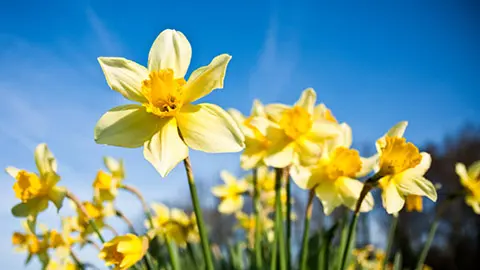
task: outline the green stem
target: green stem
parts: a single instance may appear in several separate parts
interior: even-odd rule
[[[179,269],[178,262],[178,256],[176,249],[173,245],[171,241],[168,239],[166,235],[164,237],[169,255],[172,267],[173,270],[177,270]]]
[[[79,209],[87,220],[88,220],[89,225],[90,224],[102,243],[105,243],[105,240],[102,235],[100,231],[96,225],[94,219],[91,218],[83,205],[79,199],[71,192],[67,190],[65,196],[69,199],[76,205],[77,209]]]
[[[291,191],[290,178],[288,174],[287,174],[283,177],[285,177],[287,202],[286,203],[287,210],[286,213],[286,258],[287,268],[290,269],[291,267],[291,256],[290,252],[291,248]],[[288,169],[283,169],[287,170],[288,173]]]
[[[257,270],[263,269],[263,263],[261,245],[261,233],[260,226],[261,228],[260,209],[259,197],[258,180],[258,172],[255,167],[253,170],[253,185],[254,189],[253,198],[253,202],[254,206],[253,209],[255,217],[255,225],[254,246],[254,250],[255,256],[254,263]]]
[[[280,269],[285,270],[287,269],[286,252],[285,242],[285,238],[283,226],[283,215],[281,197],[281,187],[282,179],[285,173],[286,168],[280,169],[276,168],[275,197],[275,203],[276,207],[275,214],[275,224],[276,236],[278,239],[277,243],[279,247]]]
[[[277,270],[278,251],[278,233],[276,229],[275,228],[274,235],[274,239],[271,256],[271,261],[270,270]]]
[[[192,201],[197,221],[197,224],[201,240],[201,244],[202,246],[204,259],[206,264],[206,268],[209,270],[213,270],[214,268],[207,234],[203,219],[202,211],[200,205],[197,192],[190,161],[189,157],[184,159],[184,163],[188,180],[191,196]]]
[[[187,246],[188,252],[192,261],[193,265],[196,265],[198,269],[199,268],[201,269],[202,267],[201,266],[197,264],[196,255],[195,257],[195,252],[191,243],[187,243]]]
[[[307,203],[304,221],[304,228],[302,240],[301,261],[300,266],[300,270],[305,270],[307,269],[308,247],[308,238],[310,226],[310,222],[312,213],[313,203],[314,193],[314,189],[311,189],[309,193],[308,201]]]
[[[429,232],[427,240],[422,250],[418,261],[415,269],[420,270],[424,269],[423,268],[424,262],[428,254],[429,249],[432,243],[437,229],[439,224],[439,219],[437,218],[436,217],[432,224]]]
[[[392,248],[395,235],[396,228],[398,221],[398,212],[397,215],[393,215],[391,222],[391,223],[388,236],[386,252],[385,253],[385,257],[383,261],[383,265],[382,269],[386,269],[386,265],[387,265],[390,253]]]

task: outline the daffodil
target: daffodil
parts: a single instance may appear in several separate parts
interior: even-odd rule
[[[114,266],[114,270],[124,270],[129,268],[142,259],[148,249],[149,242],[147,237],[139,237],[135,235],[131,234],[127,234],[122,236],[118,236],[109,241],[104,244],[102,249],[99,254],[99,258],[105,261],[105,266]]]
[[[425,152],[420,152],[416,146],[402,137],[407,126],[407,122],[400,122],[391,129],[381,138],[377,140],[376,145],[378,156],[377,176],[379,185],[382,190],[382,196],[383,206],[389,214],[398,213],[403,207],[405,203],[405,196],[412,195],[425,196],[433,201],[437,201],[437,193],[433,184],[423,176],[431,165],[431,156]]]
[[[340,126],[341,133],[336,139],[327,141],[322,144],[323,149],[320,157],[314,165],[308,167],[304,167],[296,165],[291,167],[290,172],[293,180],[301,189],[310,190],[314,189],[316,195],[322,203],[324,212],[327,215],[331,214],[334,209],[343,204],[353,210],[360,196],[361,191],[363,187],[363,183],[355,178],[363,177],[372,170],[374,163],[368,162],[363,162],[357,150],[349,149],[352,143],[351,128],[345,123]],[[370,211],[373,207],[374,203],[372,195],[369,192],[361,204],[360,211],[364,212]]]
[[[236,212],[242,209],[244,204],[244,200],[243,195],[248,189],[248,184],[246,180],[238,180],[232,175],[226,171],[221,171],[221,177],[225,184],[213,187],[211,191],[215,196],[219,197],[221,201],[218,207],[219,212],[226,214],[231,214]]]
[[[38,173],[30,172],[13,167],[7,167],[6,170],[8,174],[15,178],[16,181],[13,187],[16,197],[22,201],[12,208],[13,215],[17,217],[29,217],[30,226],[34,228],[37,214],[47,209],[49,201],[53,202],[58,211],[62,206],[64,197],[66,192],[64,188],[58,187],[56,185],[60,179],[59,175],[56,173],[57,169],[56,161],[53,155],[48,148],[46,144],[42,143],[37,146],[34,153],[34,157]]]
[[[467,195],[465,197],[465,202],[473,209],[476,214],[480,214],[480,161],[476,161],[468,167],[468,171],[464,164],[460,163],[456,163],[456,174],[460,177],[460,181],[467,191]]]
[[[27,252],[28,256],[26,262],[27,265],[33,257],[37,257],[42,263],[42,265],[46,265],[49,259],[48,250],[48,239],[36,235],[31,229],[27,222],[23,222],[22,225],[26,233],[18,232],[14,232],[12,236],[12,244],[16,249],[17,252]]]
[[[266,106],[265,109],[268,119],[261,117],[253,117],[252,124],[260,130],[266,130],[267,136],[270,142],[264,162],[270,166],[280,168],[299,163],[310,163],[312,158],[317,157],[321,154],[322,149],[321,144],[327,140],[335,137],[339,135],[340,131],[338,124],[324,119],[314,119],[314,113],[316,98],[316,94],[314,90],[310,88],[303,91],[300,98],[293,107],[281,104],[271,104]]]
[[[48,264],[45,269],[46,270],[79,270],[81,269],[78,265],[73,262],[69,260],[59,260],[61,261],[50,260]]]
[[[106,172],[102,170],[99,170],[95,179],[92,185],[94,189],[94,198],[100,202],[107,201],[112,201],[116,198],[118,190],[118,179],[114,178],[111,174]]]
[[[81,210],[77,208],[77,217],[76,228],[80,233],[81,239],[86,240],[87,236],[94,232],[93,228],[89,222],[89,218],[93,220],[97,228],[102,229],[105,225],[104,221],[106,217],[113,216],[113,205],[109,204],[104,205],[98,202],[83,201],[82,204],[88,216],[85,215]]]
[[[416,195],[407,195],[406,198],[406,208],[407,212],[417,211],[418,212],[422,212],[423,210],[423,200],[422,196]]]
[[[377,249],[372,245],[368,245],[362,248],[352,250],[352,254],[355,259],[355,263],[350,266],[349,269],[357,269],[356,266],[360,266],[361,269],[377,270],[381,270],[383,266],[383,262],[385,259],[385,253],[381,250]]]
[[[166,176],[177,164],[188,156],[188,148],[211,153],[237,152],[244,148],[244,135],[230,115],[217,105],[205,103],[195,105],[190,104],[207,95],[215,89],[223,88],[224,77],[231,55],[223,54],[215,57],[209,65],[201,67],[191,73],[188,81],[184,79],[190,62],[192,52],[190,44],[182,33],[174,30],[165,30],[156,38],[149,52],[147,68],[125,58],[103,57],[98,58],[109,86],[129,100],[138,103],[115,107],[102,116],[95,127],[95,139],[96,143],[131,148],[144,146],[144,156],[162,176]]]
[[[263,105],[256,99],[253,104],[250,116],[246,117],[239,111],[235,109],[229,109],[229,112],[242,130],[245,136],[245,149],[242,153],[240,159],[240,164],[243,170],[249,170],[259,166],[264,165],[264,159],[268,153],[268,149],[271,143],[267,136],[267,125],[254,126],[251,121],[256,117],[267,118]]]
[[[256,225],[255,215],[242,212],[237,212],[235,216],[238,222],[237,227],[241,228],[246,231],[248,241],[250,246],[253,246],[254,237]],[[261,214],[260,219],[259,230],[264,233],[268,236],[269,232],[273,231],[274,221],[270,219],[267,215]]]

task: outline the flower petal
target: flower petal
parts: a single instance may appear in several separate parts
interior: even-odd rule
[[[351,209],[354,210],[363,188],[364,184],[358,180],[345,177],[340,177],[342,178],[337,179],[336,185],[337,185],[341,198],[342,196],[343,204]],[[360,208],[360,212],[367,212],[373,209],[374,203],[373,197],[369,192],[364,199]]]
[[[148,58],[148,67],[149,71],[157,71],[165,69],[172,69],[174,73],[174,78],[184,78],[190,64],[192,52],[191,45],[183,33],[170,29],[166,29],[160,33],[158,37],[155,40],[150,50]]]
[[[404,173],[405,175],[418,176],[423,176],[427,172],[431,165],[432,160],[431,155],[425,152],[422,152],[420,153],[422,157],[421,161],[418,165],[413,168],[407,169]]]
[[[231,56],[227,54],[221,54],[213,59],[208,66],[201,67],[194,71],[189,78],[186,85],[184,87],[185,95],[186,95],[184,103],[190,103],[195,101],[207,95],[214,90],[223,88],[224,80],[225,75],[227,66],[231,58]]]
[[[237,152],[244,148],[244,136],[240,129],[230,115],[217,105],[205,103],[197,105],[190,104],[183,107],[176,117],[181,134],[186,144],[193,149],[205,152],[212,153]]]
[[[275,122],[275,123],[279,123],[285,110],[290,109],[291,107],[287,105],[278,103],[273,103],[275,104],[269,104],[264,107],[266,113],[269,119]]]
[[[437,199],[437,194],[435,186],[431,182],[425,178],[421,176],[411,177],[403,177],[399,176],[393,181],[396,181],[398,186],[399,191],[400,191],[405,195],[413,195],[426,196],[431,200],[435,202]]]
[[[395,183],[394,184],[392,180],[386,186],[383,190],[382,195],[383,205],[386,210],[388,214],[398,213],[403,207],[405,203],[405,199],[404,198],[399,192]]]
[[[144,103],[146,100],[141,91],[142,83],[147,78],[149,73],[146,68],[134,62],[124,58],[110,57],[99,57],[98,60],[103,71],[107,82],[111,89],[118,92],[129,100]]]
[[[361,170],[356,174],[356,177],[359,178],[363,177],[367,175],[373,171],[378,169],[375,168],[377,167],[379,158],[378,155],[374,155],[368,158],[360,157],[362,164]]]
[[[235,197],[230,197],[226,199],[222,200],[218,207],[219,212],[226,214],[231,214],[240,210],[243,208],[244,200],[242,196],[233,196]]]
[[[327,121],[315,121],[312,126],[310,130],[307,134],[308,139],[314,142],[321,143],[323,143],[326,139],[330,139],[335,138],[342,134],[342,131],[339,125],[335,123]]]
[[[5,170],[11,177],[16,178],[17,174],[22,170],[15,167],[11,166],[10,166],[5,169]]]
[[[259,100],[255,99],[253,102],[252,108],[251,111],[251,115],[254,116],[261,117],[265,117],[266,119],[266,115],[264,106]]]
[[[159,131],[148,141],[144,145],[144,156],[155,168],[160,174],[163,177],[167,176],[170,171],[180,162],[188,156],[188,148],[182,140],[178,132],[177,124],[175,118],[170,118],[164,122]]]
[[[408,123],[407,121],[401,121],[395,125],[383,136],[376,141],[376,148],[378,153],[381,153],[381,149],[385,146],[385,137],[403,137],[405,131],[407,127]]]
[[[236,184],[237,180],[232,174],[225,170],[223,170],[220,172],[220,176],[224,183],[228,185],[232,185]]]
[[[249,170],[262,164],[263,160],[267,153],[264,145],[260,142],[249,137],[245,137],[245,145],[246,145],[245,149],[242,153],[240,159],[240,164],[241,168],[245,170]]]
[[[313,188],[316,184],[313,180],[315,179],[311,179],[312,174],[308,168],[297,165],[294,165],[290,167],[290,175],[295,183],[298,187],[305,190],[309,190]]]
[[[130,148],[134,148],[142,146],[144,142],[148,140],[158,131],[164,120],[152,114],[146,112],[145,108],[140,105],[124,105],[116,107],[108,111],[100,118],[95,127],[94,133],[95,141],[99,144],[103,144]]]
[[[325,215],[330,215],[333,211],[336,208],[342,204],[342,199],[339,195],[334,184],[332,183],[324,182],[317,186],[315,190],[316,196],[321,200],[323,207]]]
[[[294,159],[295,147],[294,143],[283,142],[279,142],[268,149],[267,155],[264,159],[265,163],[269,166],[277,168],[283,168],[293,163]]]
[[[471,179],[478,179],[478,177],[480,174],[480,161],[477,161],[475,162],[469,166],[468,171],[468,175],[469,175]]]
[[[299,106],[305,109],[309,114],[313,115],[315,105],[316,101],[317,98],[316,93],[313,89],[314,88],[306,88],[302,93],[299,99],[295,104],[295,106]]]
[[[52,201],[53,202],[57,209],[57,213],[62,208],[64,197],[65,199],[66,193],[66,189],[61,187],[54,186],[49,192],[48,196],[51,202]]]
[[[462,185],[465,185],[468,181],[469,183],[470,179],[466,168],[464,164],[462,163],[456,163],[455,169],[456,173],[460,178]]]
[[[57,170],[57,164],[55,159],[53,155],[50,151],[45,143],[41,143],[35,148],[34,157],[37,168],[41,176],[44,176]]]

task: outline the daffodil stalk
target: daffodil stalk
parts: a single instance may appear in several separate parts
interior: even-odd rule
[[[102,243],[105,243],[105,240],[102,235],[100,231],[96,225],[94,219],[91,218],[83,205],[80,201],[72,192],[68,191],[66,191],[65,197],[69,199],[76,205],[77,209],[79,209],[88,220],[89,225],[90,224]]]
[[[287,207],[286,212],[286,248],[286,255],[287,267],[289,270],[291,266],[290,259],[291,261],[291,256],[290,252],[291,248],[291,193],[290,178],[288,174],[285,177],[285,184],[287,201],[286,206]],[[288,172],[289,168],[283,169]]]
[[[189,187],[193,206],[197,221],[197,224],[200,236],[204,259],[206,266],[207,270],[213,270],[214,268],[207,234],[199,201],[195,183],[192,169],[189,157],[184,159],[184,164],[188,180]]]
[[[106,229],[108,229],[114,236],[118,236],[119,235],[117,231],[110,225],[109,224],[105,224],[103,227]]]
[[[85,265],[82,263],[81,262],[78,257],[73,251],[73,250],[70,249],[70,256],[73,260],[79,269],[85,269]]]
[[[382,269],[385,269],[388,262],[388,260],[391,250],[393,243],[397,225],[398,221],[398,214],[392,216],[391,224],[390,226],[387,243],[387,247],[385,253],[385,257],[383,261],[383,265]]]
[[[258,172],[256,168],[254,168],[252,174],[253,172],[253,202],[254,206],[253,209],[255,217],[255,228],[254,245],[255,261],[254,259],[256,269],[263,269],[263,263],[261,249],[261,233],[260,226],[261,228],[260,211],[259,195],[258,180]]]
[[[136,234],[135,229],[132,222],[127,218],[121,210],[117,209],[116,208],[115,213],[116,216],[124,221],[128,227],[130,232],[134,234]]]
[[[91,239],[87,239],[86,242],[86,243],[91,245],[98,251],[102,250],[101,249],[99,245],[92,240]]]
[[[175,270],[179,269],[178,264],[178,255],[173,243],[168,239],[167,235],[164,236],[166,247],[167,245],[167,251],[168,251],[172,267],[173,270]]]
[[[280,270],[287,270],[286,252],[285,241],[285,237],[283,227],[283,215],[281,197],[281,185],[283,177],[286,176],[288,177],[288,171],[284,168],[282,169],[276,168],[275,197],[275,236],[277,240],[276,243],[278,245],[278,249],[280,261]]]
[[[308,246],[308,238],[310,226],[310,222],[312,213],[313,205],[313,200],[315,192],[312,188],[309,193],[306,209],[304,220],[304,228],[302,240],[301,258],[300,265],[300,270],[304,270],[307,269]]]

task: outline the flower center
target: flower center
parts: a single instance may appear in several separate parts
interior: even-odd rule
[[[104,251],[106,255],[104,260],[107,262],[109,262],[115,265],[117,265],[121,264],[121,263],[125,257],[125,255],[120,252],[118,252],[118,244],[115,244],[115,245],[104,247],[105,251]]]
[[[149,74],[149,78],[142,82],[142,93],[149,102],[144,105],[147,111],[161,117],[165,117],[174,116],[176,112],[180,109],[183,104],[183,93],[182,89],[186,82],[182,77],[175,80],[173,70],[167,69],[158,71],[153,71]]]
[[[325,168],[325,172],[327,176],[327,178],[333,181],[343,176],[352,178],[361,170],[362,164],[358,151],[353,149],[349,149],[345,147],[337,147],[332,154],[330,158],[330,162],[328,164]]]
[[[26,242],[27,238],[27,236],[23,234],[18,232],[14,232],[12,236],[12,244],[15,245],[22,245]]]
[[[112,186],[113,179],[111,175],[101,170],[99,171],[98,172],[96,178],[93,184],[93,187],[96,189],[109,190]]]
[[[16,177],[16,181],[13,187],[16,197],[22,200],[22,202],[26,202],[30,199],[40,196],[43,192],[41,182],[39,178],[35,173],[28,172],[23,170],[18,173]]]
[[[284,130],[286,135],[293,139],[296,139],[302,135],[306,134],[310,130],[312,126],[313,122],[309,113],[303,108],[298,106],[294,106],[294,107],[283,112],[282,116],[279,123],[280,127]]]
[[[62,246],[66,244],[61,234],[54,230],[53,229],[50,233],[49,237],[49,241],[50,247],[55,248]]]
[[[415,145],[411,143],[407,143],[405,138],[393,137],[388,136],[385,138],[386,142],[385,145],[382,149],[382,153],[380,159],[380,175],[388,175],[397,174],[402,172],[410,168],[413,168],[418,165],[421,161],[422,157],[418,149]]]

